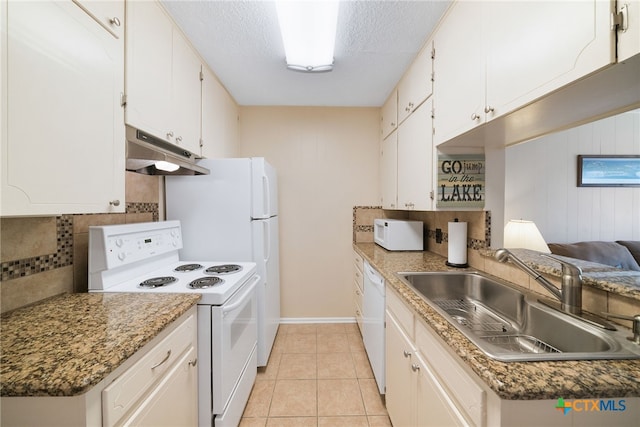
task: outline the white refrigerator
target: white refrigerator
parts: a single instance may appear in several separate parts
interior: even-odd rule
[[[263,158],[234,158],[230,159],[203,159],[198,164],[210,170],[210,175],[188,176],[167,176],[165,182],[167,220],[181,220],[183,239],[183,248],[180,252],[181,260],[206,260],[226,262],[252,261],[257,263],[257,274],[262,278],[258,290],[258,366],[266,366],[280,320],[280,300],[277,178],[275,169]]]

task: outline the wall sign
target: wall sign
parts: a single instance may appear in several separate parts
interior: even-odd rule
[[[617,187],[621,186],[640,187],[640,155],[578,155],[578,168],[577,187]]]
[[[483,208],[485,203],[485,158],[483,154],[453,155],[438,153],[438,183],[436,199],[436,207],[466,207]]]

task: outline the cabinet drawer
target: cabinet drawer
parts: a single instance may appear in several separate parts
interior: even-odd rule
[[[433,372],[459,410],[464,414],[474,426],[483,426],[486,412],[486,392],[466,373],[443,347],[435,336],[429,331],[427,326],[420,322],[416,322],[416,343],[418,351],[432,368],[437,367]]]
[[[354,276],[359,285],[359,286],[362,291],[363,287],[363,267],[364,261],[363,259],[358,253],[354,252]]]
[[[394,291],[387,287],[386,294],[386,308],[394,315],[409,337],[409,338],[414,339],[414,319],[412,311],[411,311]]]
[[[195,346],[197,338],[196,314],[191,314],[165,338],[155,346],[141,359],[102,391],[103,419],[103,425],[107,427],[113,426],[124,415],[147,393],[148,389],[168,371],[185,351],[191,346]]]

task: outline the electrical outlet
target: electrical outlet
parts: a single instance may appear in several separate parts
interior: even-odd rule
[[[435,232],[435,235],[436,243],[441,244],[443,239],[443,234],[441,229],[437,228]]]

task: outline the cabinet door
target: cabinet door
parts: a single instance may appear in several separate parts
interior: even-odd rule
[[[122,425],[145,426],[196,426],[198,422],[197,407],[198,398],[197,391],[197,383],[196,350],[193,346],[182,356],[150,393]]]
[[[124,1],[89,0],[72,0],[108,31],[113,34],[116,38],[124,38],[124,33],[125,16],[124,11]]]
[[[207,158],[226,157],[233,157],[235,153],[238,131],[238,108],[235,102],[220,83],[211,71],[203,65],[202,98],[202,156]]]
[[[412,371],[411,366],[414,356],[415,348],[393,316],[387,310],[385,335],[386,343],[385,365],[386,373],[386,392],[385,397],[387,410],[392,423],[396,427],[415,426],[415,418],[416,376]]]
[[[488,119],[506,114],[571,82],[589,74],[615,61],[615,34],[610,28],[610,2],[601,0],[575,1],[533,2],[532,1],[485,2],[485,25],[487,105]]]
[[[434,140],[437,145],[465,132],[484,122],[485,86],[485,66],[483,42],[482,21],[483,2],[469,1],[460,1],[453,4],[434,37],[435,56],[434,63],[434,89],[435,127]]]
[[[125,157],[123,111],[120,105],[120,97],[123,91],[124,40],[116,38],[71,1],[43,1],[39,2],[7,2],[7,47],[3,54],[7,106],[4,110],[2,148],[2,215],[41,215],[73,213],[124,212],[124,167]]]
[[[126,52],[126,84],[127,102],[125,118],[127,124],[144,130],[159,138],[172,141],[171,136],[173,120],[171,116],[173,24],[159,4],[154,1],[126,1],[127,18],[126,27],[127,31]]]
[[[402,79],[398,87],[398,122],[400,124],[428,98],[432,93],[433,88],[432,75],[433,70],[432,47],[432,43],[430,40],[420,52]]]
[[[626,21],[623,21],[622,27],[618,27],[617,32],[617,58],[618,62],[624,61],[635,55],[640,54],[640,1],[621,0],[616,3],[616,12],[626,16]]]
[[[382,138],[384,139],[389,135],[397,128],[398,122],[398,92],[395,88],[386,101],[382,108],[381,115],[381,124]]]
[[[173,143],[200,156],[201,100],[201,83],[200,78],[201,62],[181,32],[174,27],[173,36],[173,43],[172,62],[173,66],[172,81],[172,99],[170,105],[172,109],[171,117],[175,124],[173,128],[174,134]]]
[[[416,426],[425,427],[455,427],[467,425],[467,423],[447,394],[446,390],[441,386],[432,372],[428,364],[421,358],[419,353],[417,353],[412,368],[417,377],[416,392]]]
[[[397,148],[397,141],[398,133],[396,130],[381,142],[380,167],[381,191],[382,207],[385,209],[397,209],[397,169],[398,165]]]
[[[431,103],[427,102],[422,104],[406,121],[401,124],[398,130],[398,179],[397,183],[398,209],[419,210],[427,210],[432,208],[431,192],[433,187],[433,168],[432,161],[433,157],[432,134]]]

